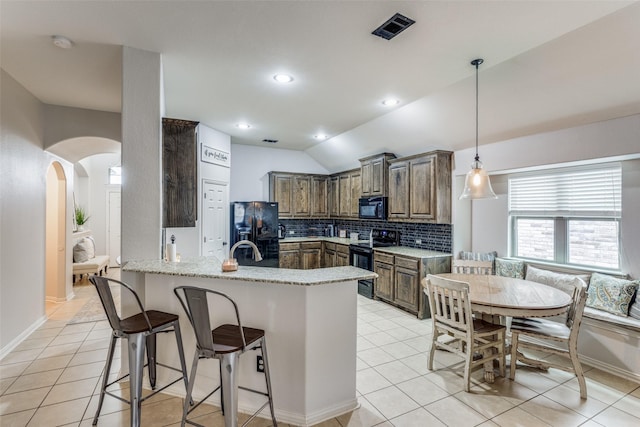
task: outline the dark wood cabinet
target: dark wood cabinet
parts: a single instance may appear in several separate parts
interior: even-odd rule
[[[395,265],[394,302],[399,305],[412,311],[417,313],[419,306],[419,294],[421,289],[420,282],[420,260],[413,258],[407,258],[395,256]]]
[[[329,198],[328,177],[324,176],[313,176],[311,179],[311,217],[318,218],[327,218],[329,215]]]
[[[300,251],[301,265],[302,269],[314,269],[321,268],[322,254],[322,242],[307,242],[301,243],[300,247]]]
[[[375,279],[374,292],[375,297],[381,299],[391,302],[393,301],[394,268],[393,261],[393,256],[389,256],[374,254],[374,272],[378,274],[378,278]]]
[[[300,269],[300,243],[285,243],[281,242],[279,245],[279,268],[283,268]]]
[[[349,173],[344,173],[338,176],[339,200],[339,217],[349,217],[351,212],[351,179]]]
[[[163,227],[195,227],[197,218],[197,135],[196,131],[198,122],[176,119],[162,118],[162,129],[163,151],[162,157],[163,177]]]
[[[430,317],[428,302],[422,288],[422,280],[429,274],[447,273],[451,271],[451,256],[446,255],[424,258],[418,258],[401,255],[396,255],[376,250],[374,254],[374,270],[378,275],[375,284],[375,298],[389,303],[416,315],[420,318]]]
[[[323,261],[322,266],[325,268],[334,267],[336,262],[336,244],[334,243],[324,241],[323,244]]]
[[[330,217],[339,217],[339,180],[338,176],[331,176],[329,179],[329,213]]]
[[[390,165],[388,170],[389,182],[388,211],[388,218],[390,221],[397,220],[409,220],[409,161],[399,161]]]
[[[311,180],[310,176],[296,175],[292,177],[293,183],[293,192],[292,196],[293,204],[293,217],[311,217]]]
[[[350,192],[351,190],[349,217],[355,218],[359,218],[359,200],[361,196],[362,183],[361,176],[361,169],[353,170],[349,175],[350,179]]]
[[[336,244],[336,259],[335,266],[347,266],[351,265],[349,254],[349,245]]]
[[[400,159],[389,160],[389,198],[388,209],[390,221],[404,221],[442,223],[451,223],[451,183],[452,177],[451,152],[437,151]]]
[[[395,155],[391,153],[382,153],[380,154],[360,159],[361,165],[361,176],[362,184],[361,197],[387,196],[388,192],[388,175],[387,171],[388,167],[388,161],[395,158]]]
[[[280,218],[288,218],[293,217],[293,207],[292,198],[293,194],[292,179],[291,175],[272,173],[270,176],[270,201],[278,203],[278,213]]]
[[[278,202],[279,206],[279,217],[284,219],[289,218],[324,218],[328,217],[328,191],[327,176],[323,175],[301,174],[282,172],[269,172],[269,197],[271,202]]]

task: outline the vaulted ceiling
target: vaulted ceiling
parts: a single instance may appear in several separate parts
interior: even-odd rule
[[[304,150],[331,171],[357,166],[357,158],[385,150],[404,155],[435,149],[455,150],[472,147],[475,139],[475,70],[469,61],[480,56],[486,61],[480,67],[480,144],[632,114],[640,113],[640,3],[633,1],[177,1],[4,1],[0,2],[1,45],[0,66],[44,103],[115,112],[121,111],[121,45],[162,53],[167,116],[200,121],[232,136],[232,143],[264,145],[263,139],[279,140],[270,147]],[[370,33],[397,11],[417,22],[390,41]],[[51,43],[51,35],[64,35],[75,43],[72,49],[59,49]],[[294,82],[280,85],[272,79],[275,73],[290,73]],[[382,99],[395,96],[401,102],[392,108],[381,105]],[[319,132],[330,136],[325,142],[313,139]],[[243,131],[235,125],[247,121],[252,127]]]

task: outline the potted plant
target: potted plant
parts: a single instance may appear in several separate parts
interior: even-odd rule
[[[90,217],[86,212],[84,208],[80,206],[76,206],[75,211],[75,220],[77,227],[77,231],[83,231],[84,229],[84,224],[88,221]]]

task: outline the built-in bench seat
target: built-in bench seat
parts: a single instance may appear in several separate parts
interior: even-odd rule
[[[583,316],[586,318],[610,323],[623,328],[629,329],[633,331],[640,332],[640,320],[632,317],[623,317],[597,309],[586,307],[585,308]]]
[[[73,283],[77,282],[76,281],[76,277],[81,281],[83,274],[97,274],[101,276],[107,273],[108,265],[111,258],[107,255],[96,255],[96,256],[86,261],[77,263],[75,261],[73,264]]]
[[[585,307],[578,342],[578,349],[581,360],[590,365],[611,373],[640,382],[640,359],[637,355],[640,344],[640,319],[634,317],[617,315],[594,307]],[[587,272],[556,268],[543,265],[526,263],[522,272],[528,280],[532,280],[528,273],[530,267],[546,270],[553,273],[577,275],[590,284],[591,273]],[[613,276],[622,279],[628,279],[628,277]]]

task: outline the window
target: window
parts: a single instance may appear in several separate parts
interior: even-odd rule
[[[511,228],[511,256],[554,263],[616,270],[619,269],[619,245],[620,241],[619,222],[621,215],[621,169],[619,164],[585,168],[572,168],[551,172],[513,176],[509,178],[509,213]]]
[[[121,183],[121,166],[117,166],[113,167],[109,167],[109,184],[115,184],[120,185]]]

